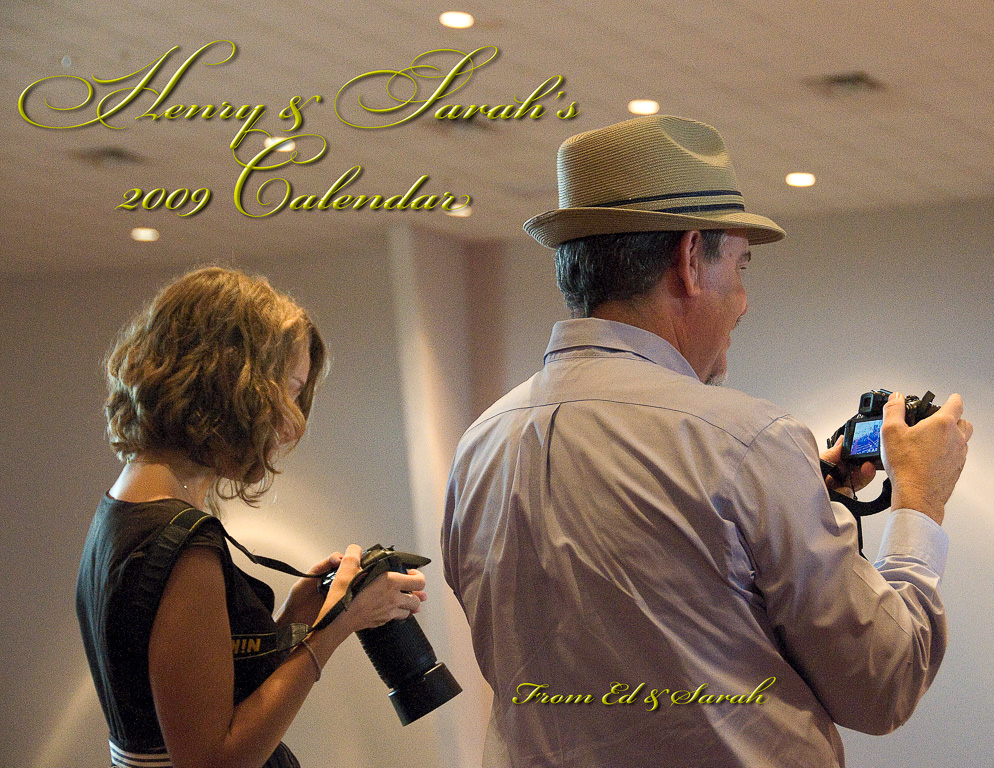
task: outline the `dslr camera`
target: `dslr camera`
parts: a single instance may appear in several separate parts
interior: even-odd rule
[[[461,687],[444,664],[437,661],[433,649],[413,615],[406,619],[390,621],[379,627],[361,630],[356,633],[364,650],[384,683],[391,689],[388,695],[403,725],[407,725],[440,706],[462,691]],[[429,563],[429,559],[418,555],[394,551],[393,547],[384,547],[378,544],[362,552],[359,569],[342,603],[347,606],[351,599],[382,573],[390,571],[406,574],[409,568],[419,568]],[[319,587],[324,594],[328,592],[338,569],[323,575]]]
[[[828,448],[833,447],[839,436],[843,434],[842,455],[842,463],[862,464],[867,461],[872,462],[877,469],[883,469],[881,457],[881,429],[883,418],[883,408],[892,392],[880,388],[861,395],[858,413],[851,418],[828,439]],[[923,397],[905,396],[905,421],[910,427],[939,410],[932,402],[935,394],[928,390]]]

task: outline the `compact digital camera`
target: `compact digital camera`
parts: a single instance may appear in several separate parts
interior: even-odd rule
[[[828,439],[828,448],[833,447],[839,436],[843,434],[842,455],[842,463],[861,464],[868,461],[872,462],[877,469],[883,469],[881,457],[881,440],[880,435],[883,418],[883,409],[891,393],[887,390],[879,389],[865,393],[861,396],[858,413],[851,418]],[[905,421],[910,427],[939,410],[932,402],[935,394],[928,390],[923,397],[905,396]]]

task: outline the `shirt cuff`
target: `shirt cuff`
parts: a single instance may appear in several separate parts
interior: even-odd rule
[[[888,516],[877,558],[878,563],[889,557],[912,558],[921,561],[940,577],[944,574],[948,550],[948,536],[939,524],[923,513],[910,509],[895,510]]]

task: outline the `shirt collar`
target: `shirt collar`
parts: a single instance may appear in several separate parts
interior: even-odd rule
[[[585,351],[589,354],[591,348],[602,350],[606,353],[617,352],[628,353],[662,366],[677,373],[698,378],[696,373],[683,356],[668,342],[654,333],[623,323],[595,318],[580,318],[556,322],[545,355],[545,363],[565,357],[570,357]]]

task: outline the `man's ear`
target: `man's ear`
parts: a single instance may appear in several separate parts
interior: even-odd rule
[[[679,242],[672,267],[678,283],[688,297],[695,297],[701,293],[703,284],[703,239],[700,231],[693,230],[684,232]]]

